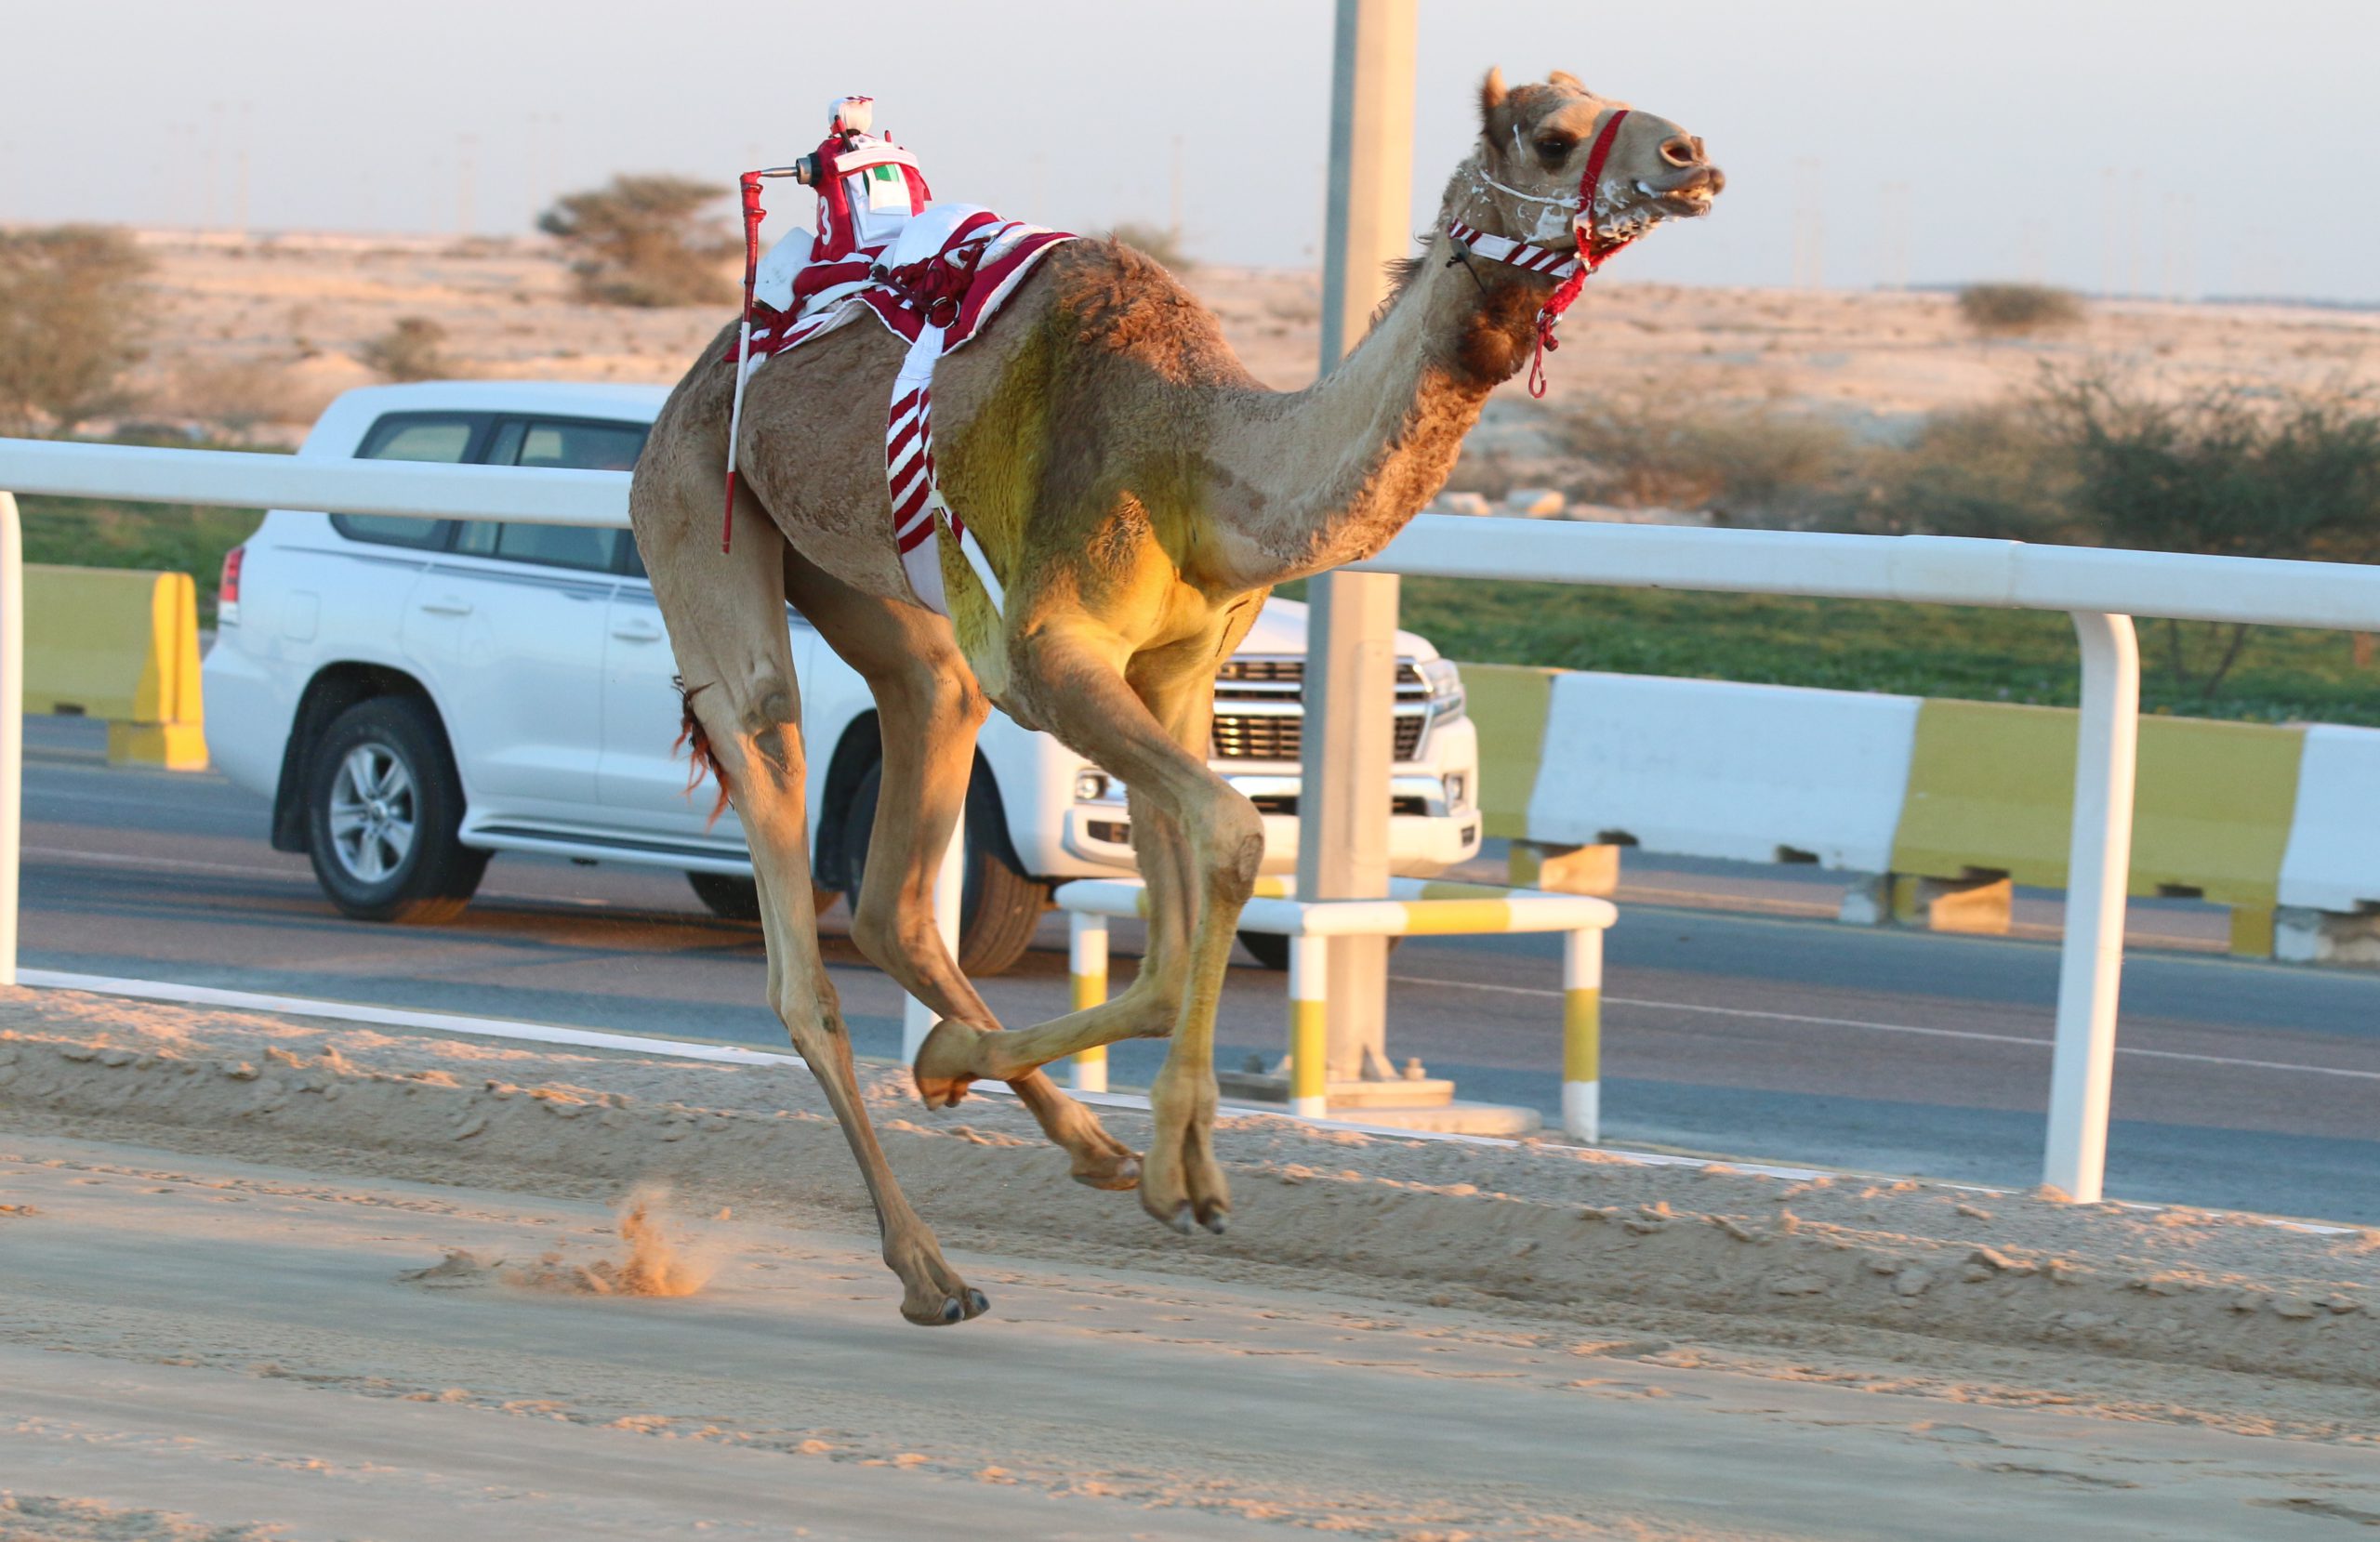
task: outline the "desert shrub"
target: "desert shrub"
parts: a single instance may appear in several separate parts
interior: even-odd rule
[[[1563,448],[1591,462],[1600,493],[1621,505],[1703,508],[1731,519],[1772,522],[1806,522],[1837,496],[1855,459],[1850,432],[1834,419],[1781,410],[1769,403],[1712,405],[1682,391],[1649,384],[1638,389],[1613,389],[1554,426],[1551,435]]]
[[[1136,249],[1178,275],[1194,271],[1197,263],[1186,253],[1177,234],[1167,229],[1144,223],[1127,221],[1117,224],[1106,232],[1107,238]]]
[[[2076,506],[2071,454],[2037,402],[2017,401],[1975,408],[1947,410],[1928,415],[1907,442],[1871,450],[1866,463],[1863,526],[1894,534],[1921,534],[2056,542],[2087,540],[2092,533]]]
[[[1975,331],[1987,336],[2017,336],[2077,325],[2085,316],[2082,300],[2069,291],[2047,285],[2009,283],[1986,283],[1968,285],[1959,292],[1957,302],[1961,316]]]
[[[726,304],[738,295],[723,266],[743,249],[742,239],[723,218],[702,212],[727,196],[727,189],[674,175],[622,175],[602,188],[568,194],[538,217],[539,228],[558,240],[570,258],[583,297],[601,303],[640,307]]]
[[[125,371],[141,356],[135,343],[146,323],[131,290],[151,270],[151,261],[124,231],[77,225],[0,232],[0,428],[28,432],[46,421],[60,432],[129,404],[120,386]]]
[[[2044,410],[2076,467],[2075,503],[2099,540],[2115,547],[2235,556],[2367,561],[2380,559],[2380,403],[2364,391],[2335,386],[2280,389],[2228,381],[2175,395],[2103,373],[2054,381],[2043,391]],[[2251,627],[2211,628],[2165,623],[2165,665],[2178,686],[2194,681],[2202,696],[2213,696],[2250,642]]]
[[[2340,385],[2284,389],[2228,381],[2175,395],[2159,391],[2154,384],[2099,373],[2054,381],[2044,389],[2044,403],[2056,430],[2075,455],[2081,479],[2076,494],[2110,546],[2242,556],[2370,560],[2380,557],[2380,399]]]
[[[390,381],[408,382],[453,376],[457,369],[443,349],[448,332],[434,320],[418,316],[400,317],[390,329],[364,342],[357,351],[361,362]]]

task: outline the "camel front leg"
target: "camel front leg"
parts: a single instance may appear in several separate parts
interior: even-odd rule
[[[1134,691],[1097,644],[1053,632],[1036,640],[1031,657],[1050,726],[1061,740],[1126,782],[1133,810],[1136,850],[1144,856],[1153,937],[1187,937],[1177,965],[1154,982],[1148,970],[1134,985],[1171,995],[1171,1048],[1150,1093],[1156,1126],[1141,1180],[1142,1206],[1159,1219],[1185,1232],[1195,1223],[1221,1232],[1229,1206],[1227,1184],[1210,1146],[1217,1095],[1212,1065],[1214,1023],[1239,912],[1251,891],[1263,850],[1263,823],[1250,803],[1210,771],[1203,758],[1212,688],[1212,658],[1191,657]],[[919,1065],[937,1074],[1001,1076],[1125,1036],[1141,1024],[1134,1017],[1093,1008],[1029,1029],[983,1035],[945,1023],[919,1052]],[[1137,1005],[1144,1008],[1158,998],[1143,993]]]

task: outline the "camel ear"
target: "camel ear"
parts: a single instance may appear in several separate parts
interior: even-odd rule
[[[1593,95],[1578,77],[1565,71],[1554,71],[1548,77],[1549,84],[1560,86],[1565,86],[1584,95]]]
[[[1491,67],[1483,80],[1480,90],[1481,132],[1492,152],[1499,153],[1504,111],[1509,97],[1500,67]]]

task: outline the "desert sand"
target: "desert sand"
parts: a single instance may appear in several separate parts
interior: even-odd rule
[[[813,1084],[801,1073],[23,991],[0,1003],[0,1538],[453,1538],[459,1535],[1226,1536],[1292,1527],[1372,1537],[2314,1537],[2380,1522],[2380,1233],[1849,1177],[1799,1181],[1723,1167],[1651,1165],[1546,1141],[1506,1147],[1413,1141],[1236,1116],[1218,1131],[1238,1201],[1229,1238],[1175,1238],[1122,1197],[1082,1191],[1005,1099],[924,1116],[896,1068],[864,1071],[893,1166],[993,1312],[949,1331],[902,1325],[856,1178]],[[1111,1126],[1138,1140],[1145,1116],[1117,1110]]]
[[[1705,402],[1765,402],[1829,414],[1880,433],[1936,410],[1977,405],[2034,386],[2043,367],[2072,369],[2096,362],[2148,372],[2175,389],[2221,379],[2291,385],[2380,383],[2380,312],[2282,305],[2195,305],[2155,300],[2094,301],[2082,326],[2037,337],[1980,341],[1961,321],[1949,293],[1699,288],[1633,283],[1620,262],[1602,273],[1566,322],[1547,399],[1535,402],[1515,384],[1497,393],[1472,443],[1527,461],[1545,450],[1541,428],[1616,384]],[[582,305],[552,244],[293,234],[247,240],[161,231],[141,235],[154,260],[155,329],[141,373],[152,412],[195,421],[231,419],[292,438],[337,390],[377,379],[357,358],[363,344],[406,316],[422,316],[446,329],[445,349],[458,372],[493,377],[673,383],[730,316],[730,308],[638,310]],[[1288,389],[1312,380],[1319,348],[1319,278],[1310,272],[1197,265],[1183,276],[1218,315],[1228,340],[1260,380]]]

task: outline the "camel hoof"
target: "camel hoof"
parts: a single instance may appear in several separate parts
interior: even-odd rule
[[[902,1318],[914,1325],[933,1327],[956,1325],[972,1314],[966,1310],[966,1304],[957,1298],[945,1298],[938,1306],[913,1312],[906,1304],[902,1309]]]
[[[978,1316],[988,1311],[989,1307],[988,1298],[979,1289],[970,1288],[967,1292],[967,1310],[965,1315],[969,1318]]]
[[[1094,1189],[1108,1192],[1128,1192],[1136,1188],[1140,1182],[1141,1164],[1138,1156],[1128,1154],[1119,1160],[1100,1165],[1077,1168],[1071,1175],[1077,1182]]]
[[[1225,1234],[1227,1228],[1227,1218],[1224,1212],[1218,1210],[1212,1212],[1205,1218],[1202,1223],[1207,1231],[1212,1234],[1220,1236]]]
[[[1186,1236],[1193,1233],[1195,1226],[1192,1206],[1185,1200],[1177,1206],[1168,1223],[1176,1232]]]

